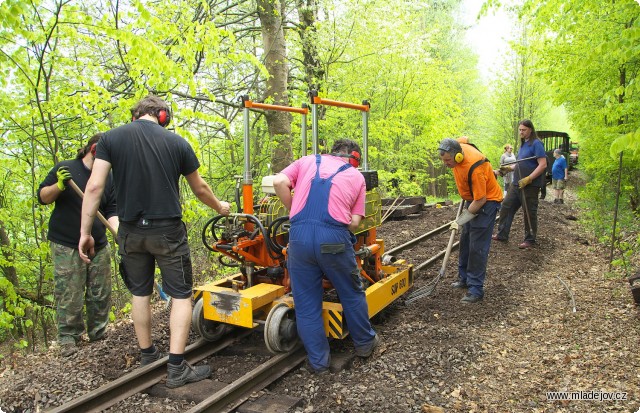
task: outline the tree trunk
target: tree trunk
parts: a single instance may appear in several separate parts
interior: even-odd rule
[[[257,8],[260,20],[265,54],[264,60],[269,76],[264,97],[264,102],[280,105],[289,106],[288,91],[288,73],[286,47],[283,29],[284,4],[277,0],[257,0]],[[270,137],[276,143],[272,157],[272,168],[274,173],[279,172],[293,161],[291,137],[291,127],[292,117],[289,112],[267,111],[265,115]]]
[[[427,162],[427,169],[428,175],[432,178],[428,185],[428,190],[425,195],[432,196],[436,196],[437,192],[437,183],[436,174],[433,162],[432,163],[429,159]]]
[[[305,79],[308,86],[318,90],[322,89],[321,85],[324,81],[325,71],[319,58],[316,43],[317,39],[315,23],[317,19],[318,6],[316,0],[297,0],[297,7],[299,18],[299,28],[298,32],[301,40],[303,57],[303,64],[305,71]]]
[[[13,252],[12,248],[4,223],[0,220],[0,248],[2,252],[2,255],[7,264],[0,267],[6,279],[17,289],[19,286],[16,268],[11,264],[13,261]]]

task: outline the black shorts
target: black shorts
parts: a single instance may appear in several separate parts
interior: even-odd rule
[[[178,299],[191,298],[193,282],[192,275],[192,266],[185,224],[179,219],[172,220],[150,221],[160,225],[142,226],[135,223],[121,222],[117,234],[119,253],[121,257],[120,272],[126,286],[134,296],[148,296],[153,294],[155,266],[156,262],[162,275],[162,287],[165,293],[171,297]]]

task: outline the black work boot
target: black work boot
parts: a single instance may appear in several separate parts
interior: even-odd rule
[[[60,344],[60,355],[64,357],[68,357],[76,353],[78,349],[78,347],[75,341],[65,341],[61,343]]]
[[[167,375],[166,387],[170,388],[174,388],[182,386],[188,383],[196,382],[211,377],[211,370],[210,366],[192,366],[184,360],[180,365],[167,364],[168,376]]]
[[[483,296],[480,296],[469,293],[467,293],[461,300],[462,303],[468,304],[472,304],[477,303],[483,300]]]
[[[459,280],[454,282],[451,285],[452,288],[464,289],[468,288],[467,284]]]
[[[380,339],[377,333],[374,337],[373,341],[368,345],[360,348],[356,348],[355,352],[358,357],[365,358],[369,357],[380,343]]]
[[[154,352],[152,353],[145,353],[141,352],[140,362],[141,366],[144,366],[152,363],[164,357],[164,354],[163,354],[156,348]]]
[[[307,360],[302,368],[304,370],[311,374],[318,375],[318,376],[325,375],[330,373],[330,367],[326,367],[319,369],[314,369],[311,365],[308,360]]]

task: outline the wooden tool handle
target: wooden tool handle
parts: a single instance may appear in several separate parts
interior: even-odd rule
[[[117,232],[104,216],[98,211],[95,212],[97,212],[97,216],[99,219],[106,227],[112,234],[115,238],[117,236]],[[67,182],[71,187],[82,199],[84,198],[84,194],[83,192],[71,178]]]

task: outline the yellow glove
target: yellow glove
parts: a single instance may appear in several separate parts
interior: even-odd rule
[[[533,180],[529,177],[531,176],[527,176],[518,181],[518,183],[520,188],[523,188],[530,184],[532,181]]]
[[[63,192],[66,188],[66,181],[67,181],[72,178],[72,175],[67,166],[62,166],[57,170],[56,175],[58,180],[57,183],[57,187]]]
[[[503,176],[514,171],[513,170],[510,166],[503,166],[499,169],[501,177],[502,176]]]

